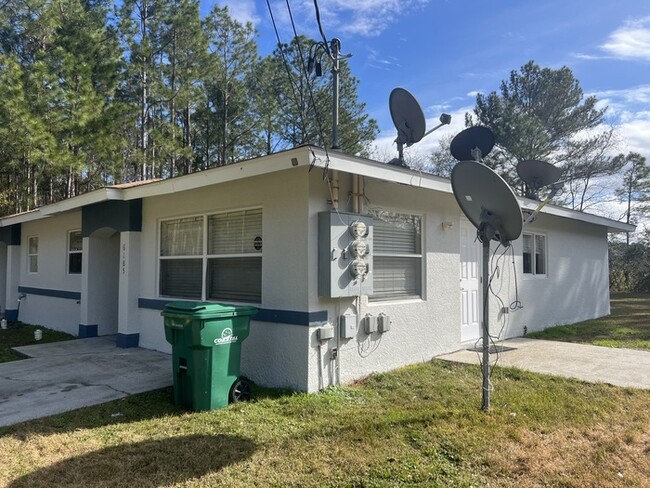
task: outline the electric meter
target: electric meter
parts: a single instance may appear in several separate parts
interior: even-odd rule
[[[349,228],[351,235],[355,238],[365,237],[368,231],[367,226],[363,221],[357,221],[351,223]]]
[[[360,258],[366,255],[368,251],[368,246],[366,242],[360,239],[356,239],[350,244],[350,248],[354,258]]]
[[[353,277],[361,277],[365,276],[368,272],[368,267],[365,261],[361,259],[355,259],[350,266],[350,271]]]

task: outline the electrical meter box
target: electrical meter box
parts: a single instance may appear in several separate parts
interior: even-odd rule
[[[339,212],[322,212],[318,214],[319,224],[319,295],[329,297],[349,297],[373,294],[372,278],[373,274],[372,257],[373,221],[372,217],[358,215]]]

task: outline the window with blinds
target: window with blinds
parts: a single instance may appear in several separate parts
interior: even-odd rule
[[[262,243],[262,209],[253,209],[244,211],[230,212],[212,215],[208,217],[208,247],[207,282],[207,298],[211,299],[257,303],[261,303]]]
[[[165,221],[161,223],[160,272],[160,295],[171,297],[261,303],[262,259],[262,209],[251,209]]]
[[[373,216],[373,291],[372,301],[395,299],[418,298],[422,296],[422,276],[421,231],[421,217],[412,215],[399,214],[383,211],[374,211]]]
[[[522,249],[523,265],[523,272],[525,275],[538,276],[545,276],[547,272],[547,265],[546,236],[541,234],[524,233],[522,236],[523,251]]]

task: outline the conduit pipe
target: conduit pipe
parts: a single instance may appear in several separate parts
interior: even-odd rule
[[[338,170],[332,170],[331,177],[331,186],[330,190],[331,194],[331,202],[333,210],[338,211],[339,195],[339,175]]]

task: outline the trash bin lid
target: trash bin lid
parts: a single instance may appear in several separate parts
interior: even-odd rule
[[[239,316],[248,315],[248,316],[256,314],[259,310],[255,307],[249,306],[238,306],[226,304],[206,302],[176,301],[167,304],[162,314],[170,313],[176,315],[184,315],[199,319],[207,318]]]

